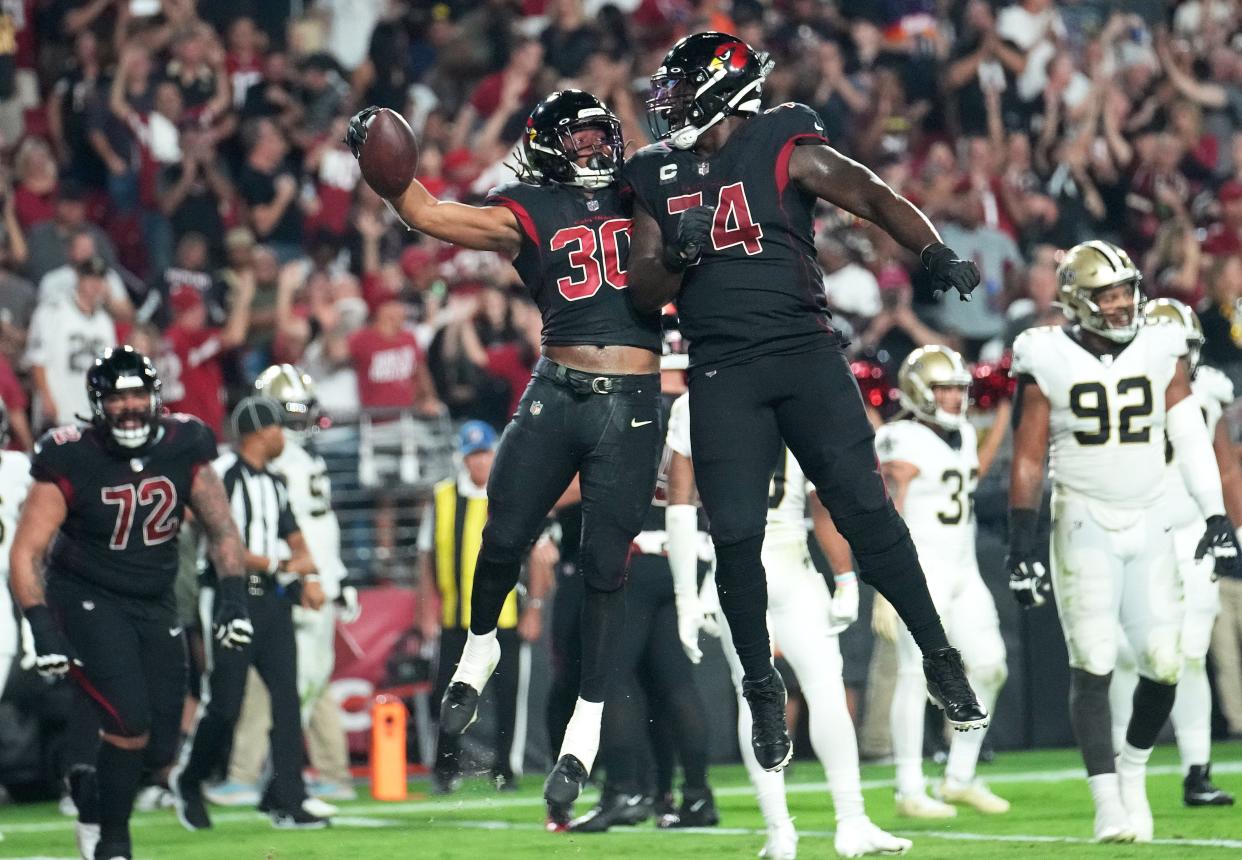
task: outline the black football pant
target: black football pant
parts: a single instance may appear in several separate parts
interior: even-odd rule
[[[79,764],[71,769],[70,781],[86,822],[97,818],[101,831],[98,856],[109,857],[131,852],[128,821],[144,768],[157,771],[170,764],[175,754],[186,687],[186,655],[185,638],[170,591],[166,597],[146,599],[119,595],[52,570],[46,595],[80,664],[69,673],[81,692],[74,698],[74,708],[90,707],[95,714],[81,713],[70,719],[71,730],[103,732],[103,739],[74,738],[72,747],[95,748],[93,781],[81,781],[88,770]],[[110,742],[107,736],[134,740],[128,748]]]
[[[703,365],[691,371],[690,386],[692,454],[698,489],[708,518],[717,558],[716,574],[719,597],[746,677],[759,680],[770,672],[771,651],[766,624],[767,591],[761,552],[766,522],[769,485],[783,442],[792,452],[853,551],[860,577],[890,601],[924,653],[948,644],[907,529],[887,493],[874,450],[874,434],[846,357],[836,348],[761,358],[745,364],[718,368]]]
[[[673,751],[681,762],[686,786],[695,790],[706,786],[707,756],[706,706],[693,677],[693,666],[680,645],[671,573],[666,556],[634,555],[626,590],[626,625],[615,650],[616,678],[612,695],[605,706],[601,738],[600,760],[607,772],[606,790],[628,794],[651,793],[654,773],[659,763],[672,770],[666,755]],[[654,742],[653,725],[659,721],[671,728],[672,751]],[[652,761],[653,746],[658,760]]]
[[[489,514],[476,567],[471,604],[471,630],[480,635],[495,629],[504,600],[518,582],[521,563],[554,505],[577,473],[582,494],[582,533],[577,569],[584,581],[582,670],[579,695],[588,701],[603,702],[609,678],[607,656],[625,622],[622,592],[630,546],[651,503],[664,436],[658,375],[595,377],[599,388],[613,387],[614,393],[596,393],[581,384],[583,374],[567,380],[562,366],[541,359],[512,419],[503,433],[488,484]]]
[[[252,644],[240,649],[226,649],[213,642],[209,647],[209,674],[204,685],[204,705],[198,725],[190,742],[190,749],[183,773],[186,781],[200,784],[223,762],[231,745],[234,730],[242,705],[248,671],[253,664],[267,688],[272,703],[270,742],[273,776],[264,794],[275,811],[298,810],[306,797],[302,776],[303,740],[297,684],[297,656],[291,602],[284,594],[276,591],[268,578],[252,577],[250,583],[263,582],[262,586],[248,588],[247,606],[254,633]],[[214,589],[207,589],[213,592],[209,611],[214,615]]]
[[[497,636],[501,649],[500,661],[485,693],[493,696],[496,704],[495,733],[490,747],[494,753],[493,774],[511,776],[510,758],[514,741],[519,695],[519,667],[523,643],[515,628],[497,630]],[[432,700],[438,706],[451,681],[467,637],[467,630],[459,628],[443,628],[440,635],[438,666]],[[461,774],[460,748],[461,736],[440,732],[437,739],[435,772],[445,778]]]

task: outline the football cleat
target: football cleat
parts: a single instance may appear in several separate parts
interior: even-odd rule
[[[86,823],[79,821],[75,823],[75,842],[80,855],[83,860],[94,860],[97,846],[101,837],[99,823]]]
[[[1210,779],[1210,765],[1192,765],[1183,782],[1183,803],[1187,806],[1228,806],[1233,805],[1235,801],[1233,795],[1215,786]]]
[[[566,754],[560,758],[545,781],[544,788],[544,798],[549,804],[570,805],[577,799],[588,778],[588,773],[580,760],[572,754]]]
[[[1129,818],[1121,804],[1113,802],[1097,806],[1094,822],[1094,841],[1101,843],[1131,843],[1135,841],[1135,834]]]
[[[957,811],[955,807],[931,797],[923,792],[907,794],[898,793],[895,799],[897,815],[908,818],[929,819],[943,819],[956,817]]]
[[[954,648],[946,646],[924,656],[923,665],[929,695],[935,704],[943,710],[951,726],[958,731],[964,731],[987,728],[990,716],[980,703],[968,680],[960,653]]]
[[[603,833],[613,826],[632,826],[640,823],[652,816],[652,801],[640,794],[608,793],[602,797],[595,807],[582,816],[572,821],[567,828],[571,831],[585,833]]]
[[[1154,834],[1154,822],[1146,791],[1146,768],[1139,768],[1129,771],[1118,768],[1121,801],[1130,824],[1130,828],[1136,842],[1151,842]]]
[[[936,794],[942,801],[953,804],[969,806],[982,813],[991,815],[1007,813],[1010,808],[1009,802],[993,793],[981,780],[976,779],[968,783],[962,783],[945,778],[939,785]]]
[[[311,813],[302,807],[289,810],[272,810],[269,815],[273,827],[279,829],[321,829],[330,825],[328,819]]]
[[[321,818],[327,819],[332,817],[338,815],[340,811],[338,807],[318,797],[307,797],[302,804],[302,809],[309,814]]]
[[[653,809],[657,827],[662,828],[670,828],[676,826],[678,819],[677,808],[673,794],[669,792],[654,799]]]
[[[912,844],[910,840],[891,835],[871,822],[864,814],[857,817],[838,822],[834,839],[834,847],[839,857],[854,858],[870,855],[902,855],[911,848]]]
[[[796,860],[797,852],[798,835],[791,819],[780,824],[768,826],[766,843],[757,856],[766,860]]]
[[[259,791],[255,786],[231,781],[228,781],[204,788],[203,794],[210,803],[214,805],[228,807],[240,806],[253,807],[258,805],[260,797]]]
[[[545,831],[552,833],[567,832],[572,819],[572,804],[564,804],[547,802],[547,815],[545,821]]]
[[[768,676],[759,681],[743,680],[743,696],[750,707],[752,718],[752,749],[759,764],[765,771],[774,772],[782,770],[792,758],[793,748],[786,721],[786,688],[778,671],[773,667]]]
[[[174,805],[178,820],[187,830],[192,831],[211,829],[212,825],[200,784],[184,779],[180,767],[175,767],[169,776],[169,784],[173,795]]]
[[[719,825],[720,818],[711,790],[705,787],[700,789],[683,788],[682,804],[669,823],[659,822],[658,826],[665,828],[709,827]]]
[[[449,686],[442,699],[440,717],[440,728],[446,735],[460,735],[476,721],[480,692],[464,682],[454,681]]]

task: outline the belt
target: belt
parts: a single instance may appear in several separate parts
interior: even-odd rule
[[[247,591],[250,596],[262,596],[269,591],[276,587],[276,581],[271,575],[254,572],[247,572]]]
[[[597,394],[604,395],[613,394],[634,393],[653,388],[658,391],[659,383],[659,374],[599,375],[566,367],[546,357],[541,357],[536,364],[533,372],[535,376],[569,388],[578,394]]]

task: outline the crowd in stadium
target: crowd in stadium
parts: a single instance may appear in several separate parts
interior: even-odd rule
[[[706,30],[733,33],[776,62],[763,87],[763,107],[798,101],[814,109],[832,146],[871,169],[930,218],[946,245],[977,266],[982,280],[969,302],[933,295],[927,270],[885,230],[821,203],[815,216],[815,246],[834,323],[848,338],[853,371],[878,419],[898,412],[897,369],[918,346],[951,346],[973,364],[975,413],[982,427],[1014,390],[1007,374],[1014,339],[1028,328],[1063,322],[1056,272],[1064,248],[1099,238],[1125,249],[1140,269],[1145,296],[1176,298],[1197,310],[1205,336],[1202,360],[1242,385],[1242,6],[1220,0],[1013,0],[202,0],[0,0],[0,397],[9,416],[12,448],[30,451],[42,432],[91,414],[83,377],[102,349],[128,343],[152,358],[162,380],[164,406],[202,419],[222,446],[231,442],[229,414],[269,365],[294,364],[313,379],[319,408],[331,423],[349,427],[361,419],[467,423],[460,454],[490,450],[522,396],[541,348],[541,317],[508,259],[447,244],[410,230],[364,180],[345,137],[350,116],[368,106],[389,107],[406,117],[420,142],[417,178],[436,198],[476,204],[515,174],[514,150],[532,109],[551,92],[577,87],[598,96],[619,118],[629,154],[653,140],[645,117],[649,78],[678,37]],[[1242,735],[1242,587],[1223,581],[1215,661],[1219,701],[1230,735]],[[541,541],[530,563],[529,595],[540,608],[545,586],[532,584],[559,556]],[[544,635],[543,623],[524,614],[511,625],[528,642]],[[492,771],[502,785],[513,780],[508,737]],[[418,619],[427,639],[437,635],[435,611]],[[451,792],[459,775],[449,764],[437,786]],[[434,554],[427,524],[416,550]],[[235,756],[230,773],[255,771]]]

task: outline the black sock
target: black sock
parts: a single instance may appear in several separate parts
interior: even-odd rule
[[[772,672],[771,649],[766,617],[768,600],[765,571],[761,559],[763,534],[728,545],[717,545],[716,550],[717,561],[716,580],[718,595],[745,678],[753,681],[762,680]]]
[[[142,749],[122,749],[105,740],[101,743],[98,755],[97,774],[99,801],[100,845],[106,846],[111,850],[128,849],[130,842],[128,825],[134,799],[139,787],[143,766],[144,754]]]
[[[609,688],[614,661],[610,659],[610,651],[619,640],[625,623],[625,592],[620,588],[613,591],[599,591],[587,583],[582,610],[582,649],[579,697],[589,702],[604,702]]]
[[[1111,675],[1097,675],[1072,667],[1069,699],[1071,723],[1089,776],[1115,772],[1115,753],[1113,748],[1110,705],[1108,695]]]
[[[1133,708],[1125,739],[1130,745],[1139,749],[1150,749],[1154,746],[1158,736],[1173,708],[1176,692],[1176,685],[1162,684],[1148,678],[1140,676],[1133,697]]]
[[[99,798],[95,767],[90,765],[76,764],[71,768],[68,778],[71,796],[78,811],[78,821],[85,824],[99,824]]]
[[[470,611],[470,630],[479,636],[496,629],[499,617],[506,599],[517,584],[520,576],[521,564],[520,557],[512,560],[498,560],[485,557],[482,550],[476,563],[472,589]]]

